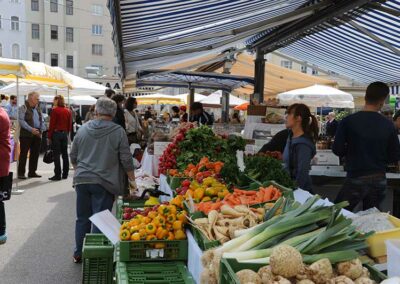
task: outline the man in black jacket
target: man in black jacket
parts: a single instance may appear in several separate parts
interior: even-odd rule
[[[200,125],[205,125],[212,126],[214,122],[214,120],[212,116],[208,113],[205,111],[204,111],[202,103],[198,102],[194,102],[191,106],[190,118],[190,122],[197,122],[199,126]]]

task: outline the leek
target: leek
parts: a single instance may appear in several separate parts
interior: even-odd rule
[[[292,218],[286,218],[283,220],[270,226],[263,231],[258,234],[253,235],[238,247],[234,247],[231,251],[243,251],[251,249],[256,246],[265,241],[279,234],[287,232],[293,229],[301,227],[306,226],[319,221],[326,220],[330,215],[330,209],[326,210],[320,210],[320,212],[310,213],[306,213],[300,216]]]
[[[309,255],[303,255],[303,262],[307,263],[308,264],[313,263],[319,260],[324,258],[328,258],[332,264],[345,261],[352,260],[358,257],[360,255],[354,250],[348,250],[344,251],[337,251],[328,253]]]

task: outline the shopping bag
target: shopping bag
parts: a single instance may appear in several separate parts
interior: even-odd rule
[[[43,157],[43,162],[47,164],[50,164],[54,162],[54,159],[53,150],[50,149],[46,151]]]
[[[8,176],[0,177],[0,201],[5,201],[10,199],[11,198],[11,194],[13,177],[13,172],[10,172]]]

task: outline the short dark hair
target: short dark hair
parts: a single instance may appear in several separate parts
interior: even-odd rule
[[[13,100],[17,98],[16,95],[11,95],[10,98],[10,100]]]
[[[376,104],[381,102],[385,100],[389,94],[390,90],[388,86],[385,83],[381,82],[373,82],[367,87],[366,92],[365,99],[366,103],[371,104]]]
[[[113,100],[118,104],[124,101],[125,101],[125,99],[124,95],[120,94],[118,94],[114,95],[111,99]]]
[[[132,97],[130,97],[126,100],[125,107],[128,111],[132,111],[134,110],[134,106],[136,102],[136,98]]]
[[[197,110],[203,110],[203,104],[199,102],[195,102],[191,105],[191,109],[192,111]]]
[[[115,91],[111,89],[106,89],[105,92],[106,97],[111,98],[115,95]]]
[[[171,108],[173,112],[178,113],[180,112],[178,111],[180,111],[178,106],[174,106]]]

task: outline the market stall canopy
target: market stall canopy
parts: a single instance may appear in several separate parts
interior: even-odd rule
[[[50,86],[55,86],[63,88],[67,88],[70,84],[70,80],[60,71],[55,68],[40,62],[3,58],[0,57],[0,81],[7,83],[11,83],[16,81],[16,76],[18,77],[20,82],[43,84]]]
[[[122,66],[123,77],[127,78],[133,75],[139,70],[159,68],[174,63],[213,53],[218,53],[227,48],[243,43],[245,39],[262,31],[280,24],[290,22],[314,13],[316,9],[325,5],[320,4],[295,12],[295,10],[308,4],[309,0],[288,0],[284,1],[260,0],[225,0],[221,1],[209,0],[201,0],[187,1],[175,0],[159,2],[160,1],[108,0],[108,6],[110,11],[112,24],[114,29],[113,38],[117,51],[117,55]]]
[[[243,76],[239,76],[206,72],[175,71],[163,70],[147,70],[145,71],[139,71],[136,76],[136,83],[137,87],[146,86],[161,86],[165,87],[190,88],[196,88],[222,90],[230,91],[237,88],[251,84],[254,84],[254,78]]]
[[[303,103],[310,107],[321,107],[344,108],[354,108],[353,96],[350,94],[334,88],[326,86],[319,85],[315,85],[310,87],[294,90],[287,92],[282,93],[277,96],[280,105],[284,106],[288,106],[295,103]]]
[[[135,96],[136,100],[139,105],[150,105],[157,104],[155,105],[164,104],[183,104],[183,100],[177,96],[159,94],[155,94],[140,96]]]
[[[266,31],[247,41],[252,47],[261,49],[265,52],[269,52],[281,47],[280,51],[283,53],[317,66],[323,69],[332,71],[364,83],[370,83],[374,81],[382,81],[396,85],[400,84],[399,68],[400,64],[400,43],[399,39],[400,29],[400,0],[388,0],[386,1],[363,1],[369,2],[366,7],[355,13],[347,13],[342,18],[333,17],[328,21],[322,23],[301,27],[301,24],[290,32],[279,28]],[[350,5],[358,1],[347,1]],[[319,20],[315,16],[316,24]]]
[[[102,85],[72,74],[59,67],[55,67],[55,69],[63,73],[65,77],[69,80],[72,89],[69,94],[71,96],[91,96],[98,97],[103,96],[107,87],[106,87]]]
[[[219,106],[221,105],[222,91],[218,91],[211,94],[200,101],[203,105],[208,105]],[[229,105],[232,107],[246,103],[247,101],[232,95],[229,95]]]
[[[337,82],[315,76],[313,76],[297,71],[286,68],[270,63],[265,63],[265,79],[264,96],[265,98],[274,97],[279,93],[296,89],[307,87],[315,84],[326,85],[334,87],[337,86]],[[237,56],[231,69],[231,74],[254,77],[254,59],[250,54],[242,53]],[[249,85],[235,90],[235,93],[240,94],[244,94],[251,95],[254,91],[254,87]],[[214,71],[218,72],[222,72],[223,70],[221,66],[223,63],[222,61],[220,66],[216,65],[213,65],[219,68]]]
[[[88,105],[88,106],[96,104],[97,100],[94,98],[90,96],[73,96],[75,97],[70,97],[70,102],[68,102],[72,105]],[[52,103],[54,99],[54,95],[40,95],[40,101],[42,101],[48,103]]]
[[[195,93],[194,96],[194,101],[197,102],[198,102],[207,97],[207,96],[201,94]],[[174,96],[180,99],[186,104],[187,104],[187,101],[189,94],[181,94],[176,96]]]

